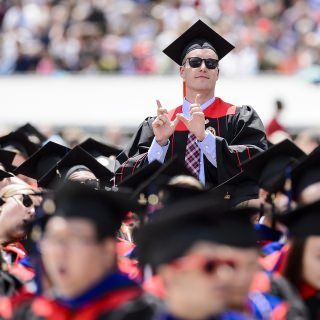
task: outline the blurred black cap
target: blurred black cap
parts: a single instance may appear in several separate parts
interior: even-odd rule
[[[99,239],[116,236],[116,233],[120,227],[122,221],[128,212],[135,209],[135,204],[129,198],[129,194],[123,191],[114,191],[96,190],[82,184],[77,183],[73,181],[68,181],[55,192],[54,199],[55,211],[54,215],[66,218],[79,218],[89,220],[95,225]]]
[[[15,152],[3,149],[0,149],[0,164],[8,171],[12,171],[14,168],[14,166],[12,166],[12,163],[16,154]]]
[[[154,268],[172,261],[182,256],[198,241],[204,241],[244,248],[257,247],[257,238],[256,233],[250,220],[251,216],[256,213],[256,209],[249,208],[243,209],[229,209],[211,199],[213,198],[207,194],[168,206],[157,212],[153,220],[142,228],[138,234],[137,241],[138,255],[142,265],[149,264]]]
[[[298,208],[292,211],[288,212],[284,214],[283,213],[276,216],[277,220],[287,226],[289,231],[289,237],[304,238],[310,236],[320,236],[320,200],[315,202]]]
[[[178,38],[166,48],[162,51],[179,65],[182,65],[183,60],[186,54],[192,50],[197,49],[206,49],[204,48],[214,49],[218,56],[219,61],[235,47],[222,37],[201,20],[198,20]]]
[[[294,166],[292,170],[292,185],[293,197],[296,201],[298,199],[300,194],[304,189],[313,184],[320,182],[320,152],[315,151],[307,156],[301,159],[301,161]]]
[[[105,144],[92,138],[88,138],[88,139],[78,145],[81,147],[95,158],[103,165],[109,169],[109,170],[114,171],[115,169],[116,164],[115,157],[119,155],[121,151],[122,150],[114,146],[106,144]],[[114,159],[112,157],[113,155]]]
[[[77,146],[70,151],[52,168],[43,176],[39,179],[38,184],[41,187],[52,189],[56,188],[59,184],[64,183],[67,179],[72,173],[80,170],[91,171],[100,181],[100,187],[104,188],[104,187],[112,185],[110,181],[113,177],[113,173],[101,164],[93,157],[79,146]]]
[[[287,139],[271,147],[267,150],[256,155],[242,164],[242,168],[249,177],[257,182],[260,187],[273,193],[279,191],[283,187],[286,177],[286,170],[289,166],[293,166],[305,153],[290,140]]]
[[[70,149],[66,147],[51,141],[49,141],[35,153],[18,167],[14,171],[15,174],[22,174],[32,178],[38,180],[58,163],[70,150]]]
[[[28,139],[27,135],[21,132],[15,131],[4,136],[0,137],[0,147],[4,149],[17,152],[17,151],[27,157],[29,157],[30,156],[40,148],[40,144],[34,142]]]
[[[20,127],[15,130],[16,132],[20,132],[26,135],[30,141],[36,144],[40,145],[47,140],[47,137],[41,133],[38,129],[29,123],[26,123],[26,124]]]
[[[256,181],[249,177],[244,170],[236,175],[212,189],[211,193],[212,192],[220,195],[222,201],[225,201],[229,202],[230,206],[235,206],[242,202],[247,201],[253,199],[259,199],[259,187]]]
[[[13,174],[10,173],[0,169],[0,180],[1,182],[4,178],[13,177]]]

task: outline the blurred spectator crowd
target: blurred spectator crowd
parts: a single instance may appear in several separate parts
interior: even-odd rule
[[[277,72],[283,74],[295,74],[301,71],[320,67],[320,0],[173,0],[169,1],[133,0],[0,0],[0,74],[26,73],[47,74],[58,74],[67,72],[78,73],[161,74],[174,72],[173,63],[162,53],[163,49],[199,18],[209,23],[220,33],[237,47],[225,60],[222,72],[229,75],[238,74],[254,74],[265,71]]]

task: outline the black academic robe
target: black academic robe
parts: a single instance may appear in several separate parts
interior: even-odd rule
[[[213,133],[216,137],[216,150],[217,168],[204,156],[204,164],[205,180],[207,185],[212,187],[216,186],[229,179],[241,171],[241,164],[257,153],[267,149],[267,142],[263,123],[253,108],[245,105],[240,107],[224,102],[221,98],[216,98],[213,103],[204,110],[206,122],[205,126],[206,130]],[[155,117],[148,117],[141,124],[129,144],[117,158],[121,165],[116,172],[116,183],[118,184],[126,177],[133,174],[138,168],[148,163],[147,153],[154,137],[152,126]],[[183,162],[185,157],[185,153],[188,134],[188,130],[182,122],[179,122],[174,133],[170,138],[170,145],[165,160],[166,161],[177,155]],[[182,113],[182,105],[168,112],[171,120],[175,119],[177,113]]]

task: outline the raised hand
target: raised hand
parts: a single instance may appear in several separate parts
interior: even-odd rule
[[[190,118],[188,119],[182,114],[177,114],[177,116],[176,116],[179,120],[183,122],[190,132],[194,134],[199,141],[202,141],[205,137],[206,136],[205,129],[205,116],[200,106],[199,99],[200,101],[200,94],[197,94],[194,103],[190,105]]]
[[[178,117],[173,121],[170,120],[167,115],[168,111],[164,108],[162,106],[159,100],[156,100],[157,104],[157,116],[155,120],[154,120],[152,124],[153,130],[156,140],[160,145],[166,145],[169,138],[173,133],[177,124],[179,121]]]

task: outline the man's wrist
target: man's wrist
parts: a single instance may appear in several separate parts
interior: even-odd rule
[[[196,139],[200,142],[201,142],[205,139],[208,134],[209,133],[205,131],[200,135],[196,136]]]
[[[161,146],[166,146],[168,143],[168,139],[166,139],[158,140],[156,137],[156,142]]]

